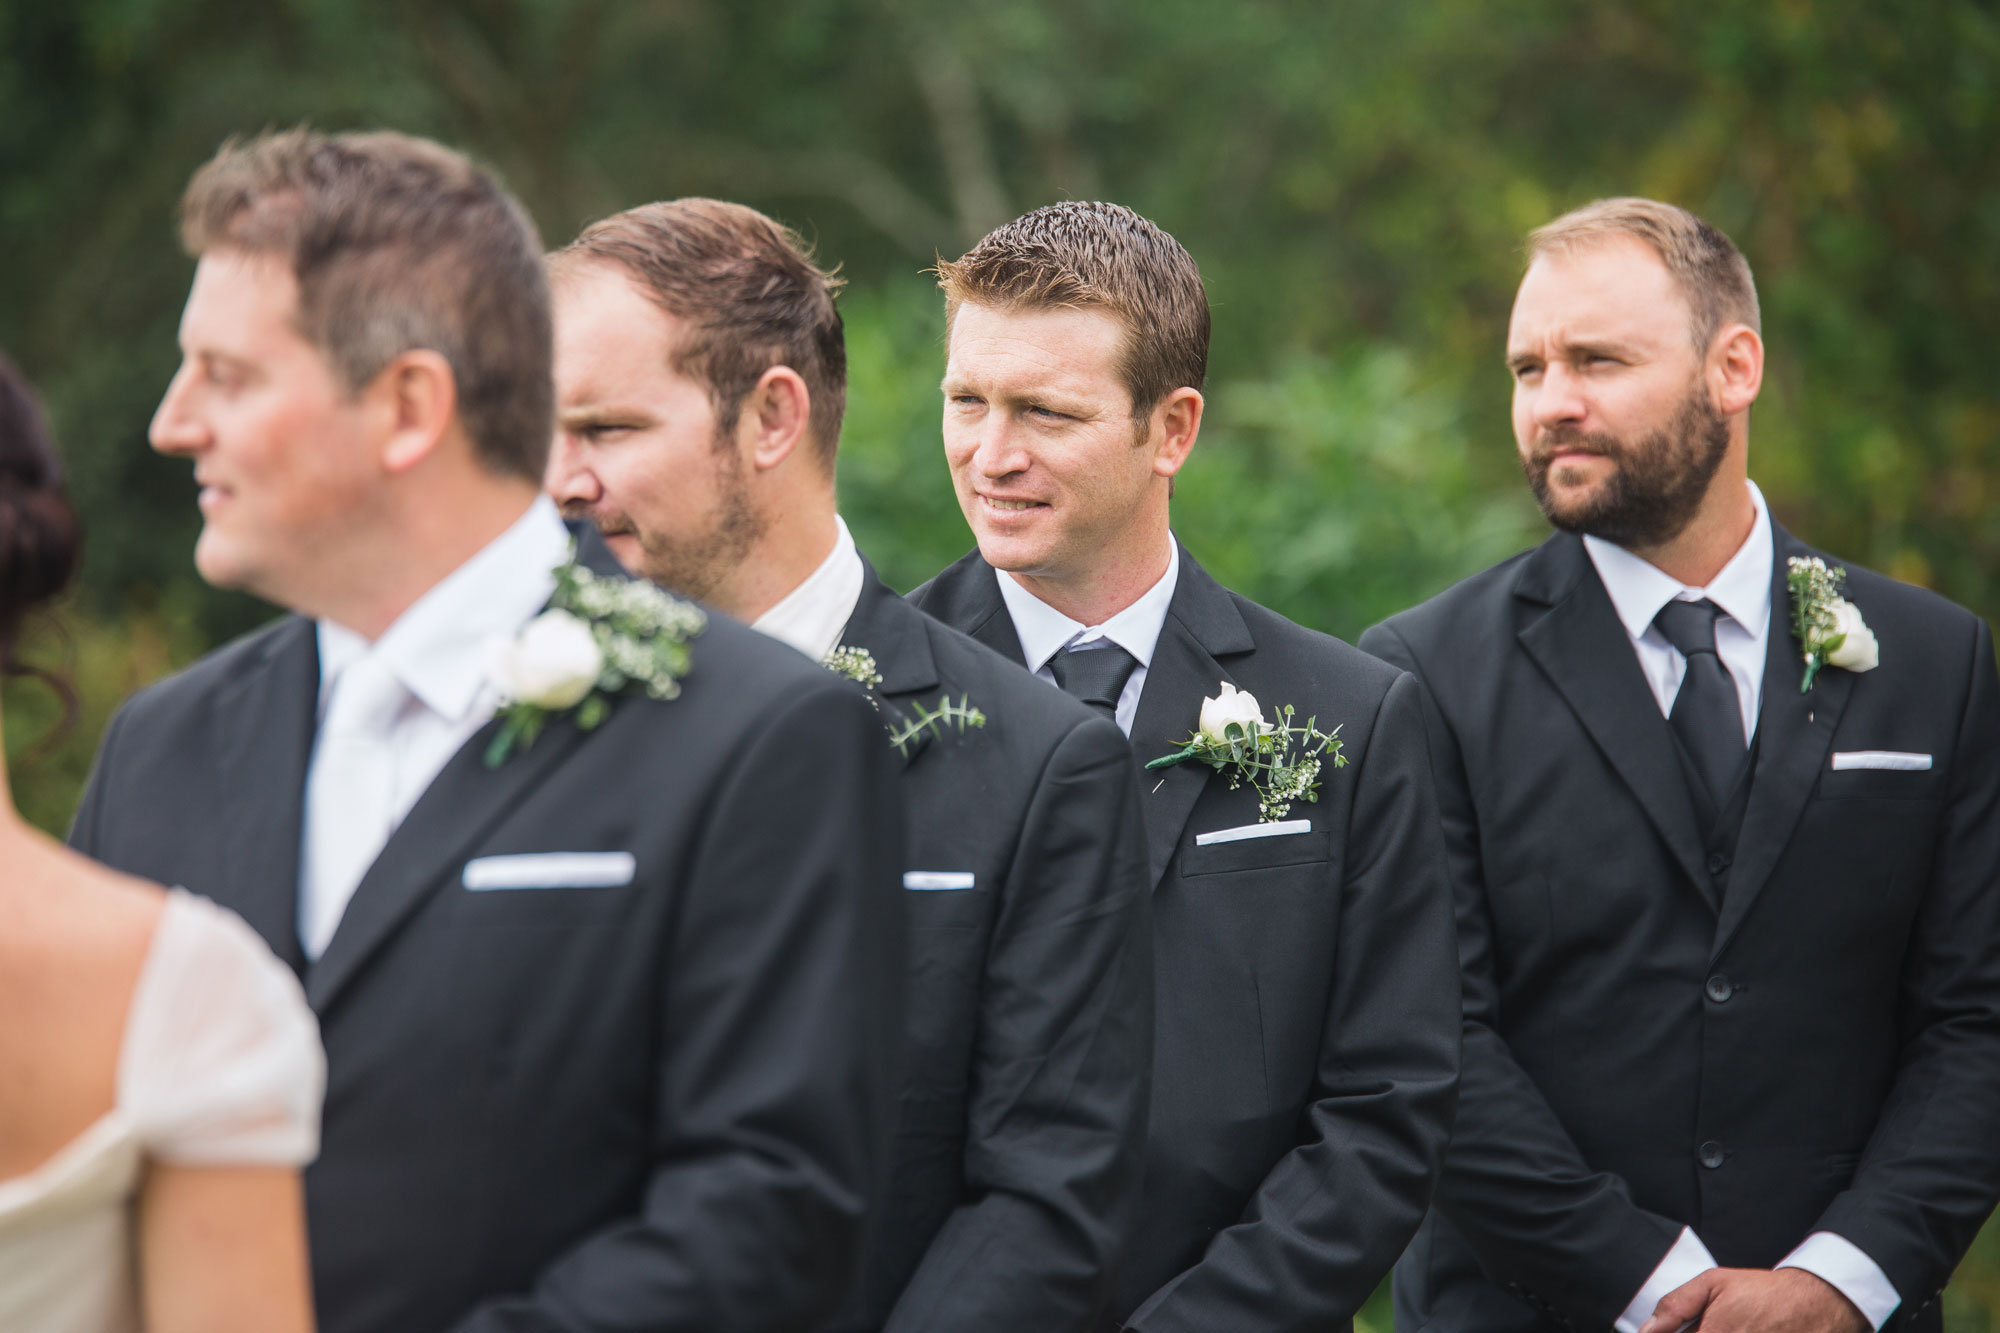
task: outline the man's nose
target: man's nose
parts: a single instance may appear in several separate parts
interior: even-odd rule
[[[148,441],[156,451],[171,456],[184,456],[202,449],[209,434],[192,410],[193,376],[189,367],[183,366],[172,379],[149,425]]]
[[[1588,408],[1578,377],[1558,361],[1546,367],[1532,392],[1531,415],[1536,425],[1544,429],[1565,425],[1580,425],[1588,414]]]
[[[568,432],[558,431],[554,438],[544,476],[544,491],[562,507],[596,504],[602,497],[603,489],[595,474],[585,464],[582,447]]]
[[[1028,471],[1032,461],[1031,455],[1022,445],[1017,425],[1004,413],[992,411],[981,425],[978,441],[972,460],[974,470],[982,477],[996,479]]]

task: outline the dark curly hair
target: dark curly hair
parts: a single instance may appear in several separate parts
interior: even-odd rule
[[[4,353],[0,353],[0,677],[31,676],[44,680],[62,697],[67,715],[73,712],[74,698],[66,682],[21,662],[15,653],[24,618],[59,595],[75,572],[80,556],[80,532],[64,488],[60,468],[46,420],[34,392]]]

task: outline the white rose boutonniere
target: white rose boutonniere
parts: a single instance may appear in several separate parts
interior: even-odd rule
[[[1346,766],[1337,726],[1331,734],[1318,731],[1315,717],[1295,726],[1293,706],[1278,708],[1275,721],[1266,721],[1254,696],[1222,681],[1217,696],[1204,699],[1196,730],[1181,750],[1148,762],[1148,770],[1169,767],[1192,758],[1228,773],[1231,790],[1247,782],[1258,792],[1261,822],[1275,822],[1284,819],[1294,801],[1315,802],[1319,793],[1322,765],[1329,758],[1335,768]]]
[[[1263,734],[1271,728],[1263,719],[1260,706],[1253,695],[1239,690],[1229,682],[1221,682],[1218,696],[1204,699],[1198,722],[1198,732],[1206,740],[1219,746],[1230,743],[1229,726],[1236,726],[1244,739]]]
[[[1856,606],[1840,595],[1847,571],[1815,557],[1793,557],[1788,561],[1787,582],[1791,595],[1793,632],[1801,646],[1805,666],[1800,693],[1809,691],[1819,671],[1827,666],[1858,673],[1873,670],[1879,665],[1879,644]]]
[[[497,768],[516,749],[530,747],[553,716],[573,710],[577,728],[591,731],[610,715],[612,698],[624,692],[641,692],[659,701],[675,698],[692,663],[688,643],[706,627],[703,611],[642,580],[601,577],[576,563],[572,557],[554,571],[557,585],[548,607],[513,638],[498,641],[491,647],[487,677],[501,695],[500,728],[483,756],[487,768]]]
[[[495,642],[488,676],[506,698],[539,708],[558,711],[579,704],[596,684],[605,658],[587,624],[569,612],[552,609],[542,613],[527,625],[515,639]]]

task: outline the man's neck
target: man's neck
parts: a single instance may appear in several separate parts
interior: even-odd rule
[[[1726,478],[1719,473],[1695,518],[1673,539],[1655,546],[1626,548],[1687,587],[1703,588],[1713,581],[1742,547],[1756,526],[1756,510],[1746,478],[1740,474]]]
[[[316,606],[298,610],[340,624],[372,642],[381,638],[416,602],[517,523],[536,500],[538,492],[531,483],[489,483],[463,488],[454,503],[413,506],[384,527],[395,536],[368,544],[368,554],[349,565],[344,579]]]
[[[1058,577],[1009,571],[1006,575],[1042,602],[1080,624],[1088,626],[1101,625],[1139,600],[1165,576],[1173,557],[1171,533],[1150,534],[1147,541],[1106,553],[1110,558],[1087,569]]]
[[[798,507],[769,523],[764,537],[742,563],[729,583],[714,599],[718,609],[745,623],[754,623],[810,578],[833,552],[839,537],[833,496],[829,493],[822,502]]]

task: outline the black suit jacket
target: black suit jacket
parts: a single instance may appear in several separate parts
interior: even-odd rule
[[[1932,595],[1850,566],[1848,593],[1881,641],[1881,666],[1865,675],[1830,668],[1802,695],[1800,649],[1790,633],[1786,559],[1812,552],[1777,529],[1771,628],[1752,783],[1731,866],[1706,844],[1665,722],[1581,539],[1564,534],[1368,631],[1362,645],[1422,678],[1435,705],[1438,785],[1457,891],[1468,1023],[1460,1113],[1434,1215],[1397,1271],[1399,1329],[1607,1329],[1689,1224],[1723,1265],[1769,1267],[1815,1230],[1837,1232],[1871,1256],[1902,1295],[1905,1326],[1937,1328],[1936,1296],[2000,1190],[2000,702],[1989,632],[1974,616]],[[1930,771],[1833,770],[1832,754],[1869,749],[1931,754]]]
[[[845,1296],[887,1158],[902,991],[901,821],[892,762],[874,714],[846,683],[751,630],[712,615],[677,701],[621,698],[608,721],[587,734],[561,719],[496,771],[481,764],[492,723],[447,763],[364,876],[322,958],[302,972],[330,1063],[322,1151],[305,1175],[315,1294],[324,1333],[394,1330],[815,1329]],[[136,696],[111,723],[71,838],[76,847],[122,870],[200,891],[241,914],[297,967],[296,899],[304,784],[314,735],[319,666],[313,624],[288,617]],[[615,888],[469,891],[460,878],[472,857],[551,851],[629,851],[637,860],[633,882]]]
[[[1153,1033],[1149,884],[1136,778],[1125,739],[1113,724],[901,599],[870,572],[841,644],[868,649],[882,678],[874,693],[887,722],[903,722],[947,696],[984,712],[983,728],[921,733],[901,760],[912,884],[971,882],[964,888],[913,888],[905,894],[911,935],[908,1030],[893,1181],[858,1292],[839,1328],[924,1333],[1063,1333],[1087,1329],[1104,1304],[1111,1271],[1136,1219]]]
[[[1325,770],[1319,802],[1293,808],[1312,828],[1301,834],[1198,845],[1197,835],[1258,823],[1256,794],[1195,762],[1142,776],[1152,881],[1156,982],[1154,1088],[1140,1231],[1113,1290],[1112,1316],[1142,1333],[1313,1330],[1346,1325],[1405,1246],[1426,1208],[1450,1122],[1457,1075],[1459,986],[1446,878],[1416,682],[1336,640],[1304,629],[1219,586],[1183,549],[1178,582],[1139,702],[1131,739],[1142,761],[1177,750],[1196,726],[1202,701],[1227,681],[1256,695],[1268,715],[1284,703],[1341,730],[1349,767]],[[1021,647],[992,570],[973,552],[911,596],[925,609],[1019,662]]]

